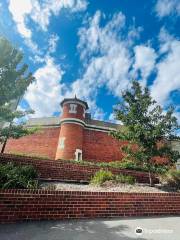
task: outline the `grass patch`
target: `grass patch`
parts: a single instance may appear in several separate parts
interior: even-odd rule
[[[96,172],[94,176],[92,178],[90,182],[90,184],[95,185],[101,185],[105,182],[111,180],[113,180],[114,176],[110,171],[103,170],[101,169],[100,171]]]

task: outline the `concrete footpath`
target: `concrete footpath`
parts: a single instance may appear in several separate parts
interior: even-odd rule
[[[51,221],[29,222],[20,223],[12,224],[4,224],[0,225],[0,240],[131,240],[135,239],[144,240],[180,240],[180,217],[155,217],[153,218],[128,218],[108,220],[94,220],[58,221]]]

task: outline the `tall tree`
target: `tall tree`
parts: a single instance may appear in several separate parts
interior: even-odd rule
[[[15,124],[15,119],[21,118],[27,114],[33,111],[17,111],[16,109],[19,102],[21,98],[27,89],[27,88],[35,79],[30,72],[28,74],[28,66],[22,62],[23,58],[23,54],[16,48],[6,39],[0,36],[0,141],[3,145],[1,152],[4,152],[5,146],[8,138],[12,137],[13,138],[18,138],[25,135],[33,133],[36,129],[29,129],[25,128],[23,124]]]
[[[171,163],[175,163],[180,156],[180,155],[177,151],[173,151],[169,143],[170,140],[177,138],[176,134],[176,130],[179,129],[176,117],[173,115],[174,111],[172,107],[171,107],[164,113],[162,108],[154,101],[150,95],[150,92],[148,88],[142,88],[138,81],[133,81],[130,89],[123,92],[122,95],[122,101],[115,107],[114,111],[116,118],[122,122],[123,126],[117,131],[113,131],[112,134],[116,139],[128,141],[128,144],[122,148],[123,152],[131,159],[142,164],[148,168],[150,185],[152,185],[152,179],[151,174],[154,167],[154,163],[153,159],[158,156],[165,158]]]

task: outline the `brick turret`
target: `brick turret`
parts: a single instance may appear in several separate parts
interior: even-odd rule
[[[88,108],[88,107],[87,103],[75,97],[76,98],[70,98],[64,99],[61,103],[62,110],[61,121],[61,127],[58,144],[56,154],[56,159],[71,159],[82,160],[83,150],[83,134],[85,122],[85,113]]]

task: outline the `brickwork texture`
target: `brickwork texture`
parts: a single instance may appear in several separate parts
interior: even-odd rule
[[[58,141],[59,134],[60,130],[60,127],[56,127],[52,128],[44,128],[42,129],[38,132],[34,134],[17,139],[9,139],[6,146],[5,151],[7,153],[21,153],[46,157],[50,158],[51,159],[55,159],[56,152]]]
[[[0,190],[0,222],[3,223],[30,220],[56,220],[73,219],[96,218],[111,218],[116,217],[137,216],[180,215],[180,193],[128,193],[106,192],[89,192],[67,191],[56,191],[34,190]]]

